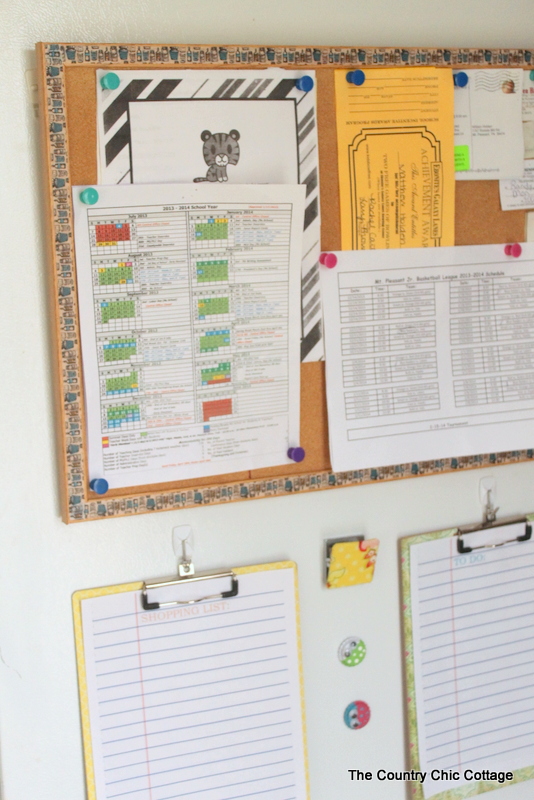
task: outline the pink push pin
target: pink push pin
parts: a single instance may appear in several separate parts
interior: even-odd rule
[[[287,454],[288,458],[289,458],[297,463],[301,462],[305,457],[305,450],[301,447],[292,447],[288,449]]]
[[[333,253],[321,253],[319,260],[320,264],[325,266],[330,269],[335,267],[337,264],[337,256]]]
[[[520,256],[522,252],[522,248],[520,244],[516,243],[505,245],[504,251],[506,255],[510,255],[516,258]]]

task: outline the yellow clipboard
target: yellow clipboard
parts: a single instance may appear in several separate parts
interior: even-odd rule
[[[201,800],[214,791],[272,791],[290,786],[298,800],[309,799],[297,575],[296,564],[286,561],[149,583],[137,582],[78,591],[72,596],[87,790],[88,800],[99,800],[132,792],[137,800],[148,800],[159,787]]]

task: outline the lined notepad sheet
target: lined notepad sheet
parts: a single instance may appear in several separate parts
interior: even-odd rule
[[[424,781],[424,798],[469,783],[463,776],[464,770],[513,771],[519,780],[534,776],[526,769],[534,763],[534,540],[460,555],[457,549],[457,537],[445,532],[444,537],[412,545],[409,549],[413,643],[413,665],[417,727],[419,769],[430,773],[435,769],[460,771],[460,782]],[[464,543],[471,547],[486,542],[501,542],[525,533],[525,522],[464,536]]]
[[[90,800],[183,800],[236,800],[240,798],[268,798],[272,800],[306,800],[307,788],[296,590],[296,569],[290,562],[238,570],[239,594],[234,598],[152,611],[142,610],[140,584],[75,593],[74,606],[88,795]],[[200,591],[214,593],[212,581],[205,581]]]

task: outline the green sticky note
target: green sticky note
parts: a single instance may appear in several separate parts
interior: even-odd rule
[[[466,171],[470,169],[470,162],[469,145],[460,145],[454,147],[455,171]]]

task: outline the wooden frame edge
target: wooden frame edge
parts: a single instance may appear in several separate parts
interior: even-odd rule
[[[53,275],[48,278],[54,306],[53,320],[57,376],[55,387],[58,427],[62,517],[65,523],[147,513],[154,511],[277,496],[419,476],[533,460],[534,450],[528,450],[454,458],[337,473],[326,470],[217,484],[170,488],[155,487],[152,492],[126,490],[121,496],[91,497],[87,490],[84,438],[84,406],[74,267],[73,225],[67,132],[64,70],[79,65],[138,67],[245,67],[278,66],[314,68],[333,68],[351,65],[370,67],[398,66],[487,67],[530,67],[534,59],[534,49],[402,48],[210,45],[39,43],[37,47],[42,140],[48,224],[48,255]]]

